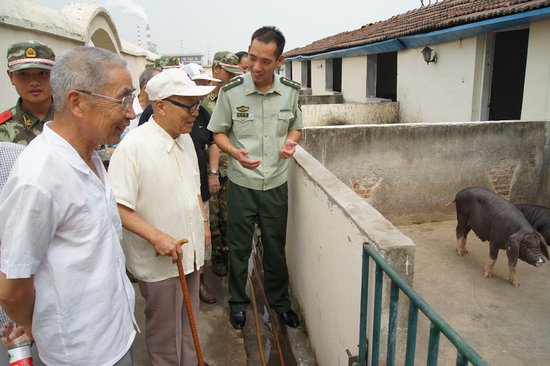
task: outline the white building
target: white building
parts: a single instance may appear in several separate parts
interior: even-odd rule
[[[501,0],[444,0],[388,19],[316,41],[304,47],[293,49],[286,53],[286,76],[311,89],[314,96],[342,92],[345,103],[364,103],[375,98],[384,98],[399,102],[400,107],[399,118],[401,122],[431,122],[497,120],[550,120],[550,1],[534,0],[517,1]],[[427,45],[432,51],[433,62],[426,63],[421,52]]]

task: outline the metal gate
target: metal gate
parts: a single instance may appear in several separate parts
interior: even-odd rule
[[[359,355],[350,360],[350,365],[366,366],[367,365],[378,366],[380,359],[382,304],[382,292],[385,273],[391,282],[388,333],[386,356],[385,366],[393,366],[395,362],[397,333],[398,305],[400,292],[405,294],[410,301],[408,319],[405,361],[406,366],[415,366],[416,341],[418,324],[418,313],[419,309],[430,321],[429,338],[427,356],[427,366],[434,366],[438,364],[439,342],[442,333],[457,350],[456,366],[464,366],[470,363],[476,366],[489,365],[484,359],[452,329],[450,325],[437,314],[434,309],[430,306],[413,290],[411,286],[392,269],[380,255],[374,246],[368,243],[364,243],[363,248],[361,296],[360,328],[359,333]],[[375,263],[373,324],[367,324],[369,285],[370,258]],[[371,355],[368,354],[367,327],[372,328]]]

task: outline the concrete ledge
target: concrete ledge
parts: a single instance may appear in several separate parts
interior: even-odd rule
[[[348,362],[345,350],[349,349],[353,354],[357,354],[357,346],[359,326],[362,253],[362,243],[368,241],[374,244],[393,267],[411,284],[414,271],[414,243],[399,231],[377,211],[366,202],[358,199],[356,194],[324,167],[306,151],[299,147],[295,155],[295,161],[290,164],[289,177],[289,215],[287,237],[287,261],[289,269],[292,295],[304,317],[304,325],[319,365],[344,365]]]
[[[379,101],[374,101],[367,103],[324,104],[314,105],[303,105],[302,107],[304,126],[326,126],[349,125],[378,124],[390,124],[399,122],[399,103],[395,102]]]
[[[304,137],[300,144],[349,187],[396,225],[446,220],[453,220],[455,216],[454,207],[445,207],[460,189],[476,185],[492,189],[513,202],[527,202],[549,205],[548,167],[550,160],[547,144],[550,122],[497,121],[486,122],[428,123],[324,127],[309,127],[304,130]]]
[[[344,101],[343,95],[340,93],[336,94],[318,95],[303,95],[303,94],[299,96],[300,101],[303,105],[322,104],[332,104],[343,103]]]

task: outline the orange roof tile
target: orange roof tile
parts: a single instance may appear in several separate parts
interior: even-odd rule
[[[425,33],[488,19],[495,18],[550,6],[550,0],[445,0],[400,14],[383,21],[367,24],[356,30],[344,32],[315,41],[306,46],[293,49],[285,53],[286,58],[301,55],[308,55],[369,44],[389,40],[408,35]]]

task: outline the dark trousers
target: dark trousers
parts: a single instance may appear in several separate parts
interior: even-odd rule
[[[258,216],[263,248],[264,286],[268,302],[275,311],[282,313],[290,309],[290,302],[288,296],[288,273],[285,254],[285,248],[288,206],[288,188],[286,183],[278,187],[265,191],[255,190],[246,188],[229,181],[228,192],[228,219],[227,223],[229,254],[229,280],[228,284],[230,295],[229,304],[231,311],[244,311],[250,301],[245,290],[247,279],[248,260],[251,253],[251,246],[255,221]]]

